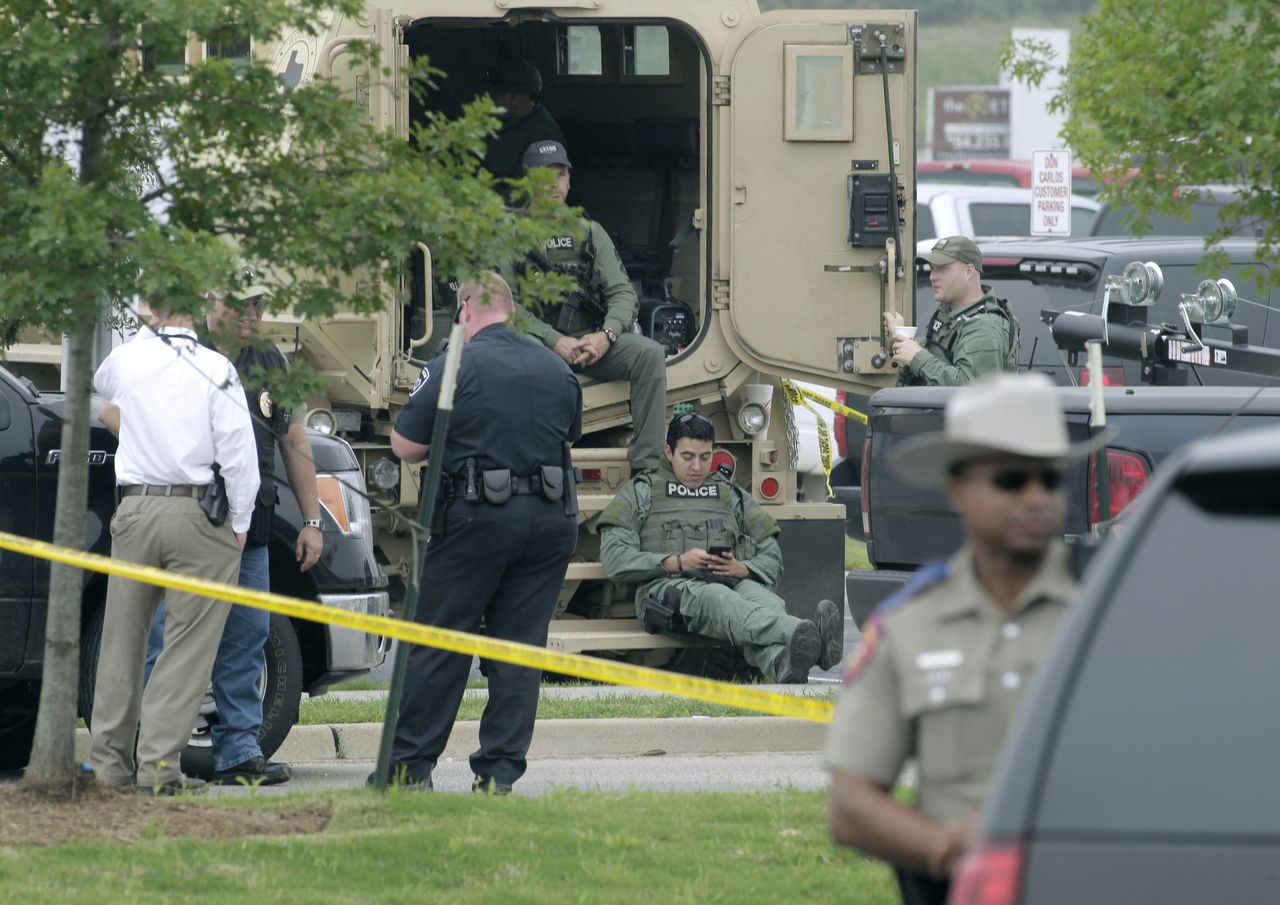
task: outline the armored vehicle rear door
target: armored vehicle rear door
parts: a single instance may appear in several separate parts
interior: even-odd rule
[[[719,236],[714,303],[724,332],[743,360],[766,371],[806,378],[821,383],[873,387],[893,382],[892,367],[877,367],[883,306],[891,305],[913,323],[912,280],[914,165],[915,11],[885,11],[775,11],[748,23],[719,66],[715,89]],[[901,249],[889,275],[881,271],[889,238]]]

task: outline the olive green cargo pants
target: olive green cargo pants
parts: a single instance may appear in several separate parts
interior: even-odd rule
[[[623,333],[599,362],[589,366],[574,369],[594,379],[629,381],[634,432],[629,448],[628,458],[633,473],[651,469],[659,464],[664,446],[666,423],[666,382],[664,349],[656,342],[639,334]]]

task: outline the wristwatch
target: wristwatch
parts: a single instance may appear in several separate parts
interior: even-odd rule
[[[323,526],[323,523],[321,519],[306,519],[303,523],[303,528],[313,528],[322,530]]]
[[[618,338],[618,334],[608,327],[606,326],[601,329],[606,336],[610,344],[611,345],[617,342]]]

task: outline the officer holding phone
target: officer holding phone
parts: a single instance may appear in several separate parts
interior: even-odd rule
[[[678,415],[668,425],[663,463],[654,471],[634,476],[600,517],[601,557],[606,572],[613,581],[640,583],[636,596],[638,615],[649,632],[681,636],[697,634],[742,648],[746,660],[772,682],[804,684],[813,665],[829,670],[840,658],[843,646],[840,615],[832,601],[820,601],[812,621],[788,614],[784,601],[773,591],[783,571],[777,523],[745,492],[711,467],[714,439],[714,425],[704,414],[690,412]]]

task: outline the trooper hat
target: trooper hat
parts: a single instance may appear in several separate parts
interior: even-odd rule
[[[951,469],[960,463],[995,455],[1010,454],[1040,459],[1061,460],[1085,455],[1105,444],[1115,433],[1110,429],[1084,443],[1070,444],[1062,408],[1051,380],[1043,373],[1029,372],[1020,374],[1006,373],[960,389],[949,400],[945,409],[944,430],[908,439],[892,454],[890,465],[903,479],[919,486],[935,487],[944,485]]]
[[[542,79],[537,67],[526,59],[513,57],[503,59],[488,69],[486,73],[488,85],[494,95],[507,93],[524,95],[535,99],[542,91]]]
[[[530,144],[523,154],[522,165],[526,172],[535,168],[556,165],[563,165],[573,169],[563,143],[552,139],[546,139]]]
[[[937,240],[930,253],[918,256],[915,261],[924,261],[932,265],[944,265],[956,262],[973,265],[978,273],[982,274],[982,255],[977,245],[970,239],[964,236],[951,236]]]

